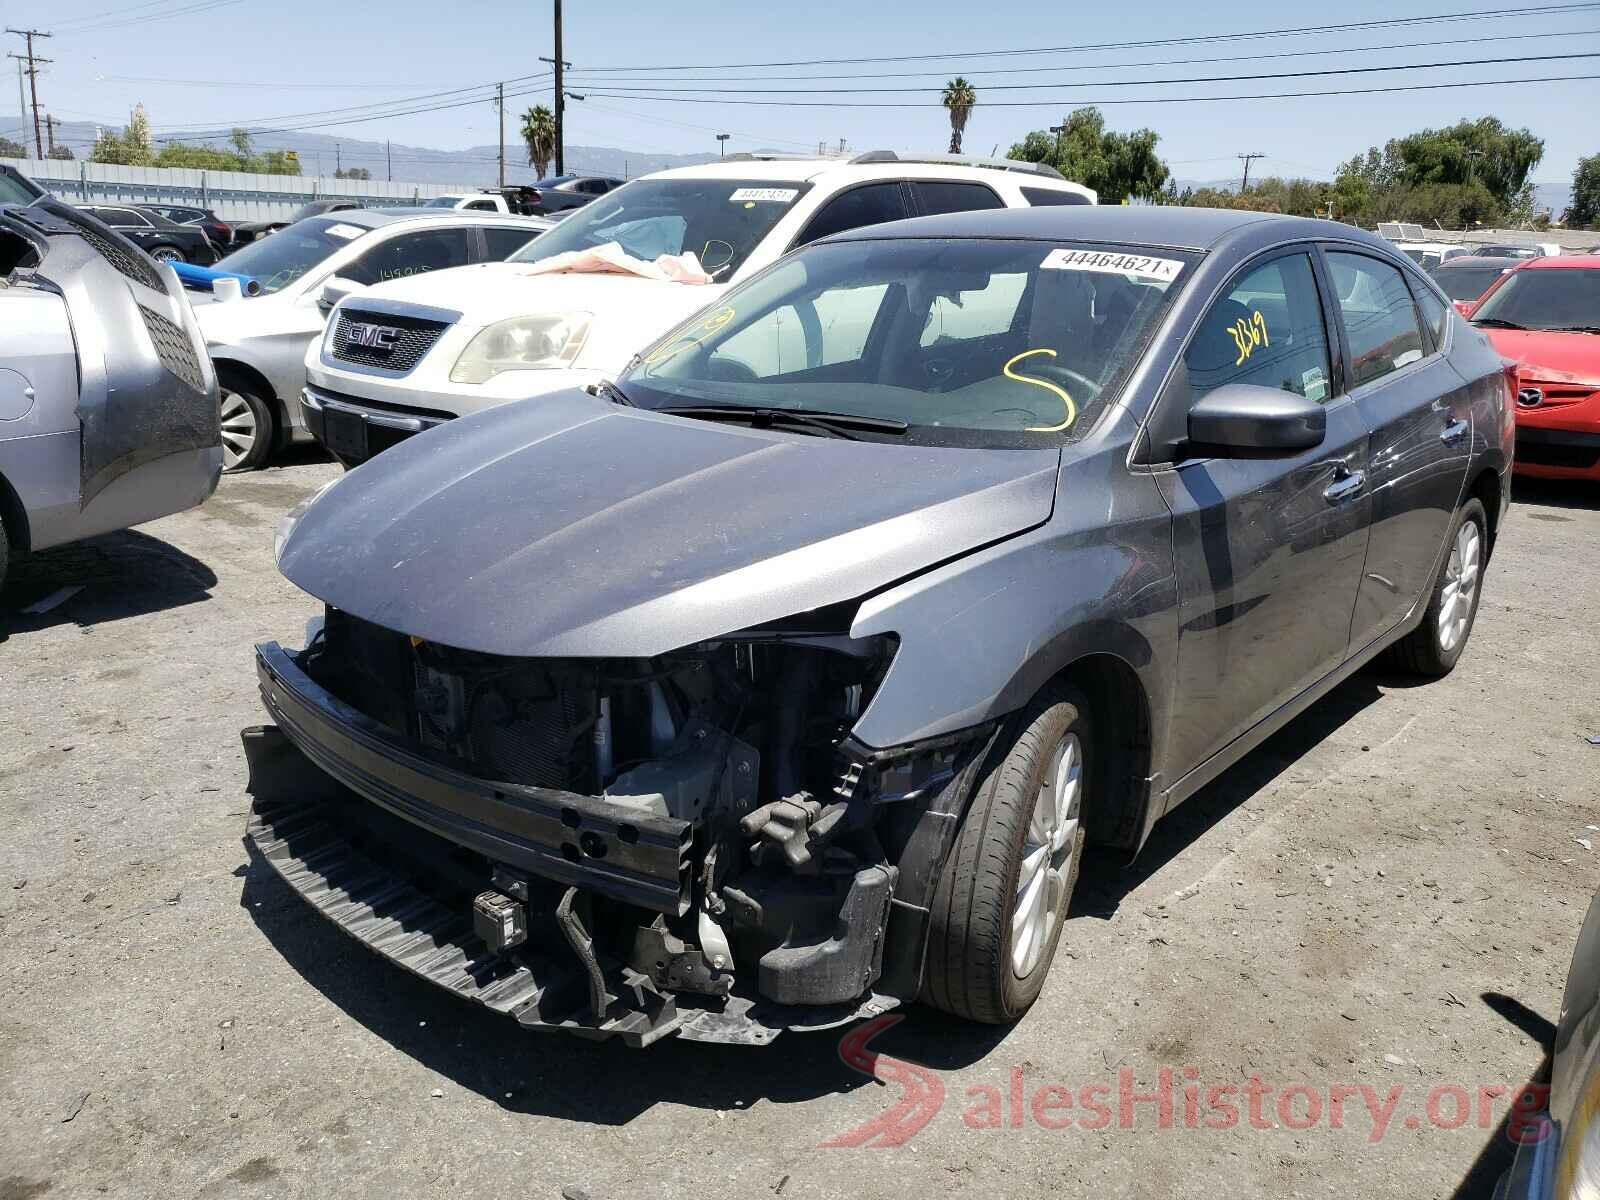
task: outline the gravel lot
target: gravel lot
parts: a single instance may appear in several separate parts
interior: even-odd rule
[[[823,1147],[904,1095],[842,1064],[835,1034],[787,1035],[761,1051],[667,1043],[645,1052],[523,1032],[377,960],[325,923],[245,851],[241,727],[262,721],[248,648],[265,636],[296,643],[315,606],[275,574],[269,548],[278,516],[337,469],[304,457],[253,476],[228,479],[202,509],[21,564],[0,604],[0,1200],[42,1196],[622,1196],[1191,1195],[1484,1195],[1503,1162],[1505,1095],[1540,1072],[1573,940],[1600,873],[1599,825],[1600,698],[1600,492],[1522,487],[1490,570],[1472,647],[1449,680],[1422,688],[1361,674],[1168,819],[1135,864],[1093,863],[1041,1002],[1016,1029],[973,1031],[916,1008],[873,1047],[936,1069],[944,1103],[903,1146]],[[1306,1086],[1283,1120],[1273,1097],[1226,1129],[1206,1128],[1206,1091],[1258,1077],[1265,1087]],[[1084,1129],[1085,1108],[1034,1110],[1032,1099],[1053,1084],[1075,1096],[1103,1084],[1110,1126]],[[1162,1067],[1174,1072],[1171,1128],[1152,1101],[1136,1101],[1123,1128],[1118,1092],[1155,1093]],[[1381,1134],[1356,1087],[1399,1098]],[[84,589],[42,616],[19,611],[62,587]],[[1201,1120],[1186,1122],[1183,1087],[1197,1089]],[[1352,1085],[1336,1129],[1330,1088]]]

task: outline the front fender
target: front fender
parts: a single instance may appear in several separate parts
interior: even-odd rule
[[[1176,654],[1178,619],[1169,512],[1150,477],[1129,473],[1121,460],[1122,447],[1116,445],[1092,457],[1063,463],[1054,515],[1045,526],[958,560],[875,595],[861,604],[851,631],[853,636],[892,633],[900,638],[900,650],[853,733],[864,745],[883,748],[951,733],[1020,709],[1058,673],[1089,653],[1120,657],[1138,676],[1150,709],[1152,766],[1160,767]]]

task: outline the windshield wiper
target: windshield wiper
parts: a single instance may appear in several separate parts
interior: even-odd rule
[[[1517,330],[1527,330],[1525,326],[1499,318],[1490,317],[1473,319],[1472,324],[1480,326]]]
[[[624,406],[637,407],[634,403],[614,381],[602,379],[592,386],[592,394],[599,396],[603,395],[614,403]]]
[[[1562,332],[1600,333],[1600,326],[1586,325],[1572,325],[1574,326],[1553,327],[1551,331]]]
[[[895,419],[803,408],[750,407],[738,405],[687,405],[667,407],[656,410],[668,414],[710,420],[743,421],[757,428],[778,425],[792,425],[821,431],[848,440],[858,440],[852,431],[858,430],[880,433],[904,434],[909,428],[908,423]]]

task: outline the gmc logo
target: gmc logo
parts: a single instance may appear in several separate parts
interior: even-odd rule
[[[390,353],[394,348],[402,332],[399,328],[363,323],[350,322],[346,327],[347,344]]]

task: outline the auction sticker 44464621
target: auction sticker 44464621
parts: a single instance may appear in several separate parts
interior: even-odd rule
[[[1179,260],[1119,252],[1064,248],[1058,248],[1049,252],[1041,264],[1040,268],[1128,275],[1168,283],[1174,281],[1185,265]]]

